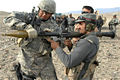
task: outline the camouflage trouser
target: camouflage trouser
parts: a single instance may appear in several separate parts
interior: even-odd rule
[[[64,72],[65,66],[64,65],[60,60],[54,50],[52,53],[52,58],[54,66],[56,70],[55,69],[58,80],[66,80],[65,70]]]
[[[90,77],[86,77],[88,78],[80,79],[83,80],[91,80]]]
[[[79,79],[77,80],[92,80],[93,76],[92,74],[91,76],[85,77],[87,78]],[[68,76],[67,76],[63,79],[68,80],[71,80],[67,78],[69,77]]]
[[[24,72],[23,77],[28,77],[32,75],[32,76],[36,78],[35,80],[53,80],[57,80],[54,68],[52,61],[52,59],[48,56],[50,55],[46,55],[42,56],[31,52],[28,52],[24,50],[22,50],[19,54],[17,58],[17,60],[20,64],[21,66],[21,70],[23,74]],[[35,79],[24,79],[27,80],[33,80]]]
[[[114,24],[109,24],[109,30],[110,30],[116,33],[116,26],[118,25]]]
[[[93,75],[94,73],[90,75],[85,78],[81,79],[82,80],[92,80],[93,79]]]

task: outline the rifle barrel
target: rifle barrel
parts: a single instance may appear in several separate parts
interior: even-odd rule
[[[96,32],[96,35],[99,37],[105,36],[106,37],[111,37],[113,39],[115,36],[115,32],[111,31],[112,32]]]

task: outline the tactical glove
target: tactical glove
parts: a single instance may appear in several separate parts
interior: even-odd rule
[[[37,32],[31,25],[27,25],[27,29],[25,29],[28,34],[28,38],[36,38],[38,36]]]

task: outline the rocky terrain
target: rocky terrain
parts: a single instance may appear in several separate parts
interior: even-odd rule
[[[105,37],[99,38],[100,40],[100,48],[98,53],[98,57],[99,65],[96,69],[93,80],[120,80],[120,52],[119,54],[120,50],[120,25],[118,25],[117,28],[116,37],[113,39]],[[10,79],[13,75],[12,76],[10,72],[11,68],[11,64],[16,60],[16,56],[18,52],[19,49],[16,43],[16,38],[6,37],[4,37],[0,35],[0,80],[12,80]],[[5,26],[2,22],[4,17],[8,15],[8,13],[4,12],[0,12],[0,34],[9,32],[9,27]],[[103,16],[107,17],[107,22],[111,19],[112,15],[112,14],[106,14]],[[102,31],[109,31],[108,28],[107,23],[103,26]],[[60,68],[57,70],[59,73]],[[119,18],[120,20],[120,17]]]

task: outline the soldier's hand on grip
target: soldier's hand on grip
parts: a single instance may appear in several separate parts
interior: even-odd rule
[[[27,27],[26,31],[28,34],[28,38],[36,38],[38,35],[37,31],[30,25],[27,25]]]

